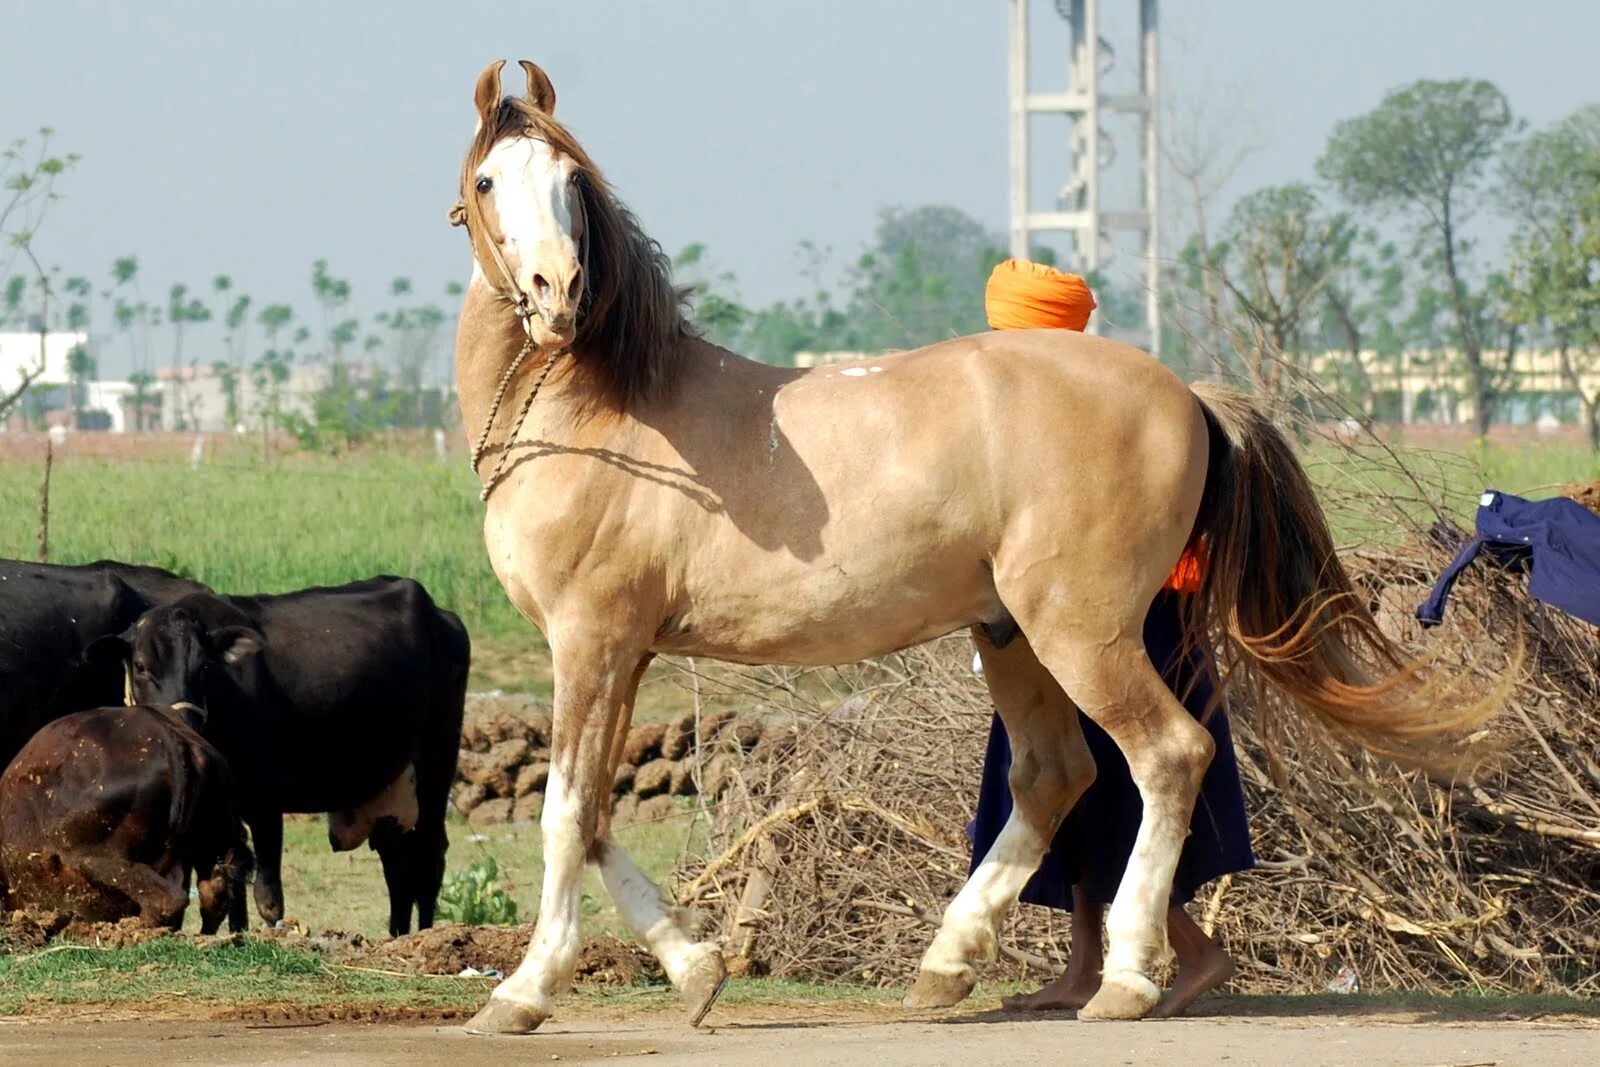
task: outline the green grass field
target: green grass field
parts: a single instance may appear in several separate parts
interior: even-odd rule
[[[162,566],[226,592],[281,592],[312,585],[340,583],[381,573],[416,577],[441,604],[459,613],[475,634],[504,634],[528,628],[505,598],[490,568],[482,544],[482,508],[471,473],[460,463],[377,455],[340,459],[297,455],[269,465],[233,459],[192,469],[184,462],[57,459],[50,484],[50,555],[53,562],[72,563],[108,558]],[[0,556],[33,559],[37,553],[39,466],[31,464],[0,463]]]
[[[430,456],[375,453],[335,458],[299,454],[265,464],[235,450],[193,469],[183,460],[110,460],[73,457],[69,450],[54,466],[50,499],[50,559],[67,564],[105,558],[159,565],[227,592],[277,592],[389,573],[418,578],[441,604],[460,614],[474,637],[474,688],[549,693],[549,661],[541,639],[509,603],[488,565],[481,538],[482,509],[475,480],[459,457],[443,464]],[[1379,541],[1396,536],[1392,512],[1362,506],[1374,493],[1398,497],[1402,511],[1415,517],[1425,510],[1414,497],[1435,495],[1468,520],[1480,489],[1489,485],[1513,491],[1543,492],[1600,474],[1594,455],[1582,447],[1548,446],[1476,447],[1463,454],[1400,450],[1425,486],[1424,494],[1401,475],[1387,455],[1369,448],[1357,456],[1320,445],[1309,450],[1308,467],[1325,490],[1340,540],[1346,544]],[[40,465],[0,461],[0,557],[37,558]],[[663,691],[661,699],[681,701],[681,694]],[[653,698],[647,694],[640,711],[648,714]]]

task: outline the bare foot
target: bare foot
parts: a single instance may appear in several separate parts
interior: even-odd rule
[[[1100,977],[1098,973],[1086,974],[1069,969],[1067,972],[1033,993],[1012,995],[1002,998],[1002,1009],[1008,1011],[1041,1011],[1064,1010],[1076,1011],[1084,1007],[1099,989]]]
[[[1220,986],[1235,974],[1236,966],[1231,957],[1219,948],[1213,947],[1200,962],[1186,967],[1180,966],[1172,986],[1150,1013],[1151,1018],[1170,1018],[1182,1015],[1198,997]]]

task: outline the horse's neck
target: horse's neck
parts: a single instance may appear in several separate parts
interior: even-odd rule
[[[514,426],[528,391],[539,380],[547,353],[535,351],[518,367],[497,405],[496,398],[502,380],[528,339],[513,310],[476,274],[464,298],[456,342],[456,382],[462,422],[471,447],[487,429],[490,449],[502,445],[514,433]],[[570,405],[579,409],[590,407],[594,398],[586,389],[585,375],[578,371],[570,356],[547,377],[537,400],[542,409]]]
[[[520,325],[508,309],[496,306],[500,302],[476,272],[464,295],[456,339],[456,383],[464,430],[473,441],[489,417],[500,376],[521,347],[522,333]]]
[[[526,393],[538,377],[543,355],[536,355],[519,370],[497,409],[494,400],[502,376],[520,351],[526,336],[510,307],[477,275],[464,298],[457,338],[456,361],[457,388],[464,429],[472,445],[494,414],[489,441],[491,448],[509,437]],[[613,432],[638,421],[664,429],[696,416],[704,401],[725,420],[742,399],[769,399],[787,375],[784,371],[748,359],[696,338],[681,339],[676,381],[656,410],[634,412],[624,417],[602,420]],[[576,359],[568,358],[566,366],[556,368],[536,401],[542,409],[570,407],[578,422],[593,422],[587,416],[612,405],[598,383],[591,382]]]

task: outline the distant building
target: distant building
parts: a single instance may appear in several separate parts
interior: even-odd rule
[[[33,380],[39,385],[66,385],[70,382],[69,355],[73,350],[88,343],[88,334],[80,332],[0,332],[0,395],[9,394],[20,382],[25,374],[39,367],[41,360],[41,342],[43,351],[43,373]]]
[[[234,423],[229,424],[229,378],[212,366],[162,367],[155,372],[156,382],[148,388],[157,409],[147,414],[146,428],[208,432],[236,431],[259,425],[263,412],[273,401],[271,389],[258,389],[250,370],[233,371]],[[310,414],[316,393],[328,385],[329,369],[320,365],[296,365],[289,368],[287,380],[277,387],[277,415]],[[158,423],[153,427],[149,424],[152,413]]]
[[[72,352],[88,343],[88,334],[80,332],[0,332],[0,396],[8,396],[26,377],[33,376],[27,396],[11,413],[10,424],[19,425],[26,420],[61,422],[60,418],[51,419],[52,413],[71,409],[69,356]],[[0,430],[5,430],[8,424],[0,422]]]

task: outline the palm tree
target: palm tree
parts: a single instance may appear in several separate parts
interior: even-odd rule
[[[146,427],[146,407],[149,397],[149,388],[155,381],[154,375],[145,370],[137,370],[129,375],[128,380],[134,389],[135,421],[135,428],[137,432],[143,432]]]
[[[230,374],[223,379],[225,395],[229,408],[228,420],[230,428],[238,425],[239,406],[238,388],[247,364],[248,314],[252,301],[250,296],[242,294],[235,298],[226,315],[225,322],[227,329],[225,340],[226,346],[232,359]]]
[[[196,297],[189,297],[187,287],[181,284],[174,284],[169,292],[168,320],[173,329],[174,345],[172,364],[175,373],[177,403],[174,418],[175,428],[182,429],[188,428],[187,423],[193,420],[192,401],[187,380],[183,375],[184,366],[182,360],[184,328],[187,323],[202,323],[211,319],[211,310]]]
[[[351,291],[348,280],[334,277],[328,272],[326,259],[319,259],[314,262],[312,280],[314,294],[322,307],[323,329],[332,351],[333,362],[339,362],[339,352],[346,341],[336,340],[334,334],[344,325],[334,326],[333,315],[348,303]]]
[[[113,284],[111,290],[116,300],[114,312],[118,326],[128,338],[133,369],[141,371],[148,369],[149,351],[149,330],[151,323],[151,309],[144,299],[139,281],[139,263],[135,256],[124,256],[114,260],[111,270]],[[133,298],[131,302],[117,294],[125,287],[130,288]],[[139,338],[135,338],[133,327],[137,323],[139,327]]]
[[[72,385],[72,402],[75,418],[74,425],[81,427],[83,413],[88,401],[88,383],[94,379],[97,373],[97,362],[84,345],[77,345],[68,354],[68,370]]]

